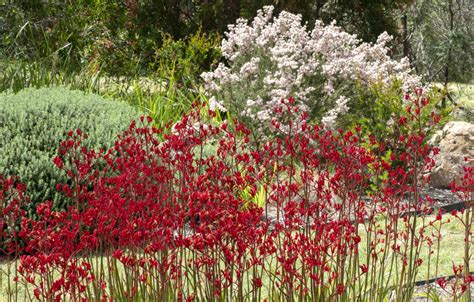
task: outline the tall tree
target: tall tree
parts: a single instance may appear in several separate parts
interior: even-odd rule
[[[473,56],[474,34],[472,26],[472,19],[473,15],[472,4],[470,0],[417,0],[410,8],[408,15],[408,25],[411,29],[412,33],[409,37],[410,44],[412,48],[415,66],[418,73],[424,75],[426,80],[431,81],[439,81],[445,83],[453,81],[465,82],[472,81]]]

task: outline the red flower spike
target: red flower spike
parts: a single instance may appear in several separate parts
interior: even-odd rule
[[[415,245],[434,244],[430,237],[429,220],[413,234],[409,231],[413,219],[408,215],[396,222],[402,213],[412,211],[430,213],[433,201],[428,198],[419,198],[415,204],[404,203],[403,195],[416,190],[411,183],[415,175],[410,167],[416,166],[420,176],[431,164],[432,149],[424,144],[425,136],[413,130],[410,118],[402,117],[403,134],[389,142],[381,142],[371,135],[366,143],[357,126],[353,132],[331,132],[308,121],[288,123],[285,119],[296,111],[292,99],[274,109],[278,117],[271,121],[275,128],[285,129],[290,126],[292,132],[263,142],[258,149],[248,144],[250,131],[239,122],[214,127],[207,123],[199,110],[207,110],[198,101],[191,112],[162,129],[132,123],[111,149],[98,152],[80,147],[82,139],[75,134],[61,144],[59,159],[67,163],[62,166],[69,178],[64,186],[56,186],[70,197],[69,207],[56,213],[47,202],[38,207],[41,222],[26,218],[21,219],[21,237],[27,239],[26,250],[32,255],[21,259],[21,279],[32,283],[49,269],[57,269],[65,281],[54,282],[54,295],[67,295],[73,300],[87,299],[87,289],[93,282],[96,289],[107,291],[103,276],[94,276],[90,265],[77,259],[77,255],[93,254],[101,247],[113,252],[110,256],[123,264],[125,273],[135,276],[139,282],[148,282],[151,276],[165,276],[179,299],[206,300],[231,288],[236,279],[249,280],[254,288],[263,287],[262,277],[269,268],[266,259],[276,259],[276,272],[267,278],[290,295],[295,291],[305,295],[309,282],[318,287],[323,283],[328,285],[328,297],[349,292],[353,282],[365,282],[366,274],[382,261],[386,246],[391,248],[408,269],[410,260],[403,252],[412,238]],[[341,268],[333,259],[355,259],[361,241],[360,226],[366,222],[373,239],[369,244],[371,260],[369,265],[363,264],[343,284],[339,283]],[[210,297],[184,291],[182,286],[193,272],[198,272],[197,282],[213,289]],[[264,210],[254,203],[263,197],[265,207],[274,207],[278,217],[273,225],[264,215]],[[387,218],[387,224],[383,226],[375,220],[382,216]],[[408,99],[417,109],[421,98]],[[137,289],[129,288],[127,294],[131,300]],[[51,291],[44,285],[36,285],[44,293]],[[412,268],[423,264],[420,260],[411,263]],[[395,222],[403,225],[403,231],[395,228]],[[103,300],[115,298],[99,293]],[[389,161],[385,155],[389,149],[391,153]],[[416,156],[427,160],[416,162]],[[300,115],[304,120],[307,116],[303,111]],[[309,280],[303,271],[310,272]],[[221,270],[214,270],[218,262]]]

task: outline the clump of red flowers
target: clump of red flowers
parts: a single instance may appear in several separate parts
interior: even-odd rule
[[[331,300],[345,297],[355,300],[382,298],[391,289],[399,300],[411,296],[419,265],[423,265],[420,255],[421,248],[430,241],[428,216],[431,212],[432,200],[420,192],[426,181],[425,173],[431,169],[433,149],[427,144],[419,113],[427,103],[419,91],[415,96],[399,127],[400,136],[392,142],[377,142],[374,137],[364,138],[359,130],[331,132],[322,126],[310,124],[301,111],[302,122],[292,122],[295,112],[292,100],[284,101],[276,110],[281,116],[274,126],[279,130],[285,122],[282,133],[256,147],[250,143],[250,131],[238,121],[217,124],[212,122],[213,113],[196,103],[194,109],[175,124],[164,129],[152,128],[150,118],[133,122],[109,150],[88,150],[81,145],[86,135],[79,131],[70,132],[67,139],[61,142],[58,156],[52,160],[69,178],[68,182],[55,187],[70,199],[67,209],[57,210],[50,201],[37,206],[38,219],[22,218],[20,235],[25,244],[18,271],[18,282],[34,287],[33,296],[42,301],[77,300],[239,300],[253,300],[263,296],[270,300]],[[396,279],[396,286],[379,281]],[[264,199],[264,207],[257,206],[257,198]]]

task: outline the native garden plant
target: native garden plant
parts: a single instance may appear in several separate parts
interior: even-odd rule
[[[214,71],[202,74],[211,97],[211,106],[216,106],[220,109],[239,113],[239,117],[259,132],[267,130],[274,115],[273,110],[282,98],[295,97],[298,107],[309,114],[311,118],[320,121],[331,127],[335,127],[338,119],[343,119],[350,111],[355,98],[356,86],[362,86],[367,90],[374,85],[379,85],[381,90],[387,90],[397,83],[401,83],[399,93],[401,98],[403,91],[408,92],[413,88],[421,85],[420,78],[413,74],[406,58],[399,61],[390,58],[387,43],[392,39],[385,33],[380,35],[375,44],[364,43],[355,36],[345,32],[334,24],[325,25],[321,22],[317,22],[311,31],[302,23],[301,16],[282,11],[278,16],[273,16],[273,6],[268,6],[260,10],[250,24],[246,19],[239,19],[235,25],[230,26],[222,42],[222,51],[228,65],[221,63]]]
[[[26,89],[17,94],[7,93],[0,94],[0,151],[2,155],[0,162],[0,175],[16,175],[21,183],[28,184],[28,195],[32,205],[29,209],[30,213],[34,214],[36,205],[46,200],[54,201],[55,207],[66,208],[65,200],[55,189],[56,184],[64,180],[66,175],[59,173],[51,159],[56,155],[59,143],[70,129],[80,128],[87,132],[92,138],[85,147],[98,149],[111,147],[117,135],[125,129],[131,119],[139,117],[138,111],[127,104],[105,100],[96,95],[86,94],[80,91],[72,91],[65,88],[43,89]]]
[[[468,6],[462,1],[419,1],[400,1],[367,4],[363,1],[149,1],[39,1],[8,1],[0,6],[0,244],[0,301],[420,301],[472,301],[474,297],[473,219],[474,215],[474,127],[470,113],[473,106],[471,68],[458,62],[450,64],[455,54],[469,54],[469,13],[453,9]],[[449,83],[451,78],[464,83]]]

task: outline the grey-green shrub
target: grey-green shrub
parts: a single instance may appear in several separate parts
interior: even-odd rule
[[[46,200],[53,200],[56,207],[64,207],[65,198],[55,188],[56,184],[65,180],[64,172],[55,167],[51,159],[57,154],[60,141],[65,139],[67,131],[80,129],[90,137],[85,143],[86,147],[97,149],[110,147],[121,132],[127,128],[132,119],[136,119],[140,114],[132,107],[125,103],[112,100],[107,100],[99,96],[69,89],[62,87],[57,88],[25,89],[16,94],[10,93],[0,93],[0,175],[15,175],[28,186],[27,192],[31,200],[30,214],[34,211],[35,205]]]

